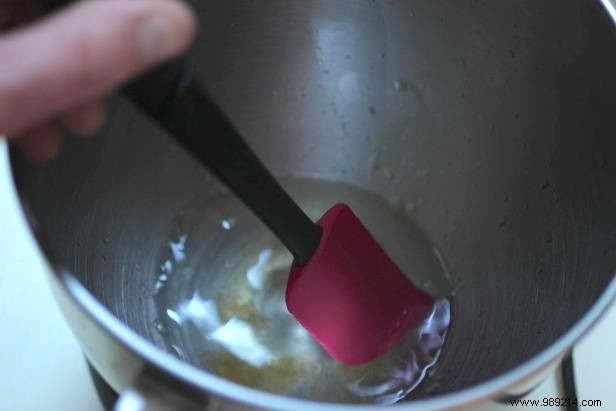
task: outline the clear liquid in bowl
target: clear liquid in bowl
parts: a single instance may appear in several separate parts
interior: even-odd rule
[[[254,388],[285,395],[330,402],[393,404],[406,396],[424,380],[427,372],[439,358],[450,322],[450,303],[447,297],[438,298],[425,320],[388,354],[368,364],[352,367],[338,363],[324,351],[287,311],[283,297],[292,256],[269,231],[230,194],[221,189],[214,197],[198,198],[178,213],[170,230],[172,238],[161,248],[161,266],[153,287],[158,316],[153,325],[171,354],[222,377]],[[412,281],[434,295],[447,296],[451,294],[451,286],[443,260],[399,204],[346,184],[307,179],[283,179],[281,183],[314,221],[335,202],[348,203],[377,240]]]

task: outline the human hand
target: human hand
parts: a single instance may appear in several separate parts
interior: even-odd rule
[[[45,161],[55,156],[59,150],[62,129],[77,135],[90,135],[102,125],[105,116],[103,100],[108,93],[141,71],[182,52],[189,44],[195,30],[195,20],[190,10],[178,0],[89,0],[81,1],[47,18],[24,25],[18,25],[29,18],[22,0],[0,0],[0,66],[0,133],[16,143],[35,160]]]

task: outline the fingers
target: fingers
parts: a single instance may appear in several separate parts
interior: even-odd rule
[[[58,126],[52,122],[48,122],[29,131],[24,135],[19,137],[16,142],[21,149],[32,159],[39,162],[44,162],[49,160],[56,156],[60,148],[60,138],[61,140],[60,130]]]
[[[100,102],[85,104],[61,116],[61,124],[64,129],[78,136],[89,136],[96,132],[103,124],[106,116],[103,104]]]
[[[182,3],[172,0],[88,0],[71,7],[41,22],[0,37],[0,59],[2,66],[0,73],[0,134],[15,135],[31,126],[59,116],[71,108],[97,100],[142,70],[183,51],[188,45],[194,33],[195,25],[192,14]],[[89,120],[94,123],[99,112],[85,110],[87,115],[82,113],[79,121],[72,117],[66,125],[89,128],[79,123],[92,114]]]
[[[84,137],[94,134],[102,125],[105,118],[105,110],[102,102],[94,102],[96,103],[85,104],[68,112],[60,117],[59,121],[50,121],[29,130],[15,140],[19,147],[32,159],[39,162],[44,162],[50,160],[57,155],[60,149],[62,133],[65,130],[75,135]]]

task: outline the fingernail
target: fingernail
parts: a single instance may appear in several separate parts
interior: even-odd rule
[[[172,56],[180,52],[186,46],[188,34],[190,31],[186,29],[185,24],[188,24],[180,19],[169,16],[154,15],[144,20],[137,32],[138,44],[141,53],[144,59],[149,62],[156,62]]]

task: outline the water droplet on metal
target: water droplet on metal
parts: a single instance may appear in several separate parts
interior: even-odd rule
[[[393,82],[393,86],[395,90],[402,92],[406,91],[408,88],[408,87],[405,81],[401,80],[396,80]]]
[[[231,218],[226,218],[228,219],[224,219],[221,224],[223,228],[223,229],[228,230],[232,229],[235,223],[235,221]]]
[[[403,203],[399,196],[392,196],[388,198],[388,205],[393,213],[398,214],[400,214],[403,209]]]
[[[499,228],[504,229],[507,224],[507,220],[506,216],[503,216],[498,225]]]
[[[167,316],[173,321],[177,324],[180,325],[182,324],[183,320],[179,314],[175,311],[170,309],[167,309],[166,312]]]
[[[540,188],[541,188],[542,191],[547,189],[549,188],[551,184],[549,180],[546,179],[542,184]]]
[[[371,154],[368,160],[368,165],[370,169],[371,173],[374,173],[380,169],[380,164],[378,160],[377,155],[373,153],[374,154]]]
[[[383,175],[390,181],[394,181],[396,178],[396,176],[394,172],[389,168],[383,168]]]
[[[165,260],[161,266],[161,271],[165,273],[169,273],[173,271],[173,263],[169,260]]]
[[[416,208],[417,208],[415,204],[411,202],[407,202],[404,206],[404,211],[407,216],[409,216],[413,214],[416,210]]]
[[[169,333],[169,328],[164,322],[159,319],[156,319],[153,323],[153,325],[157,332],[163,335],[165,335]]]

